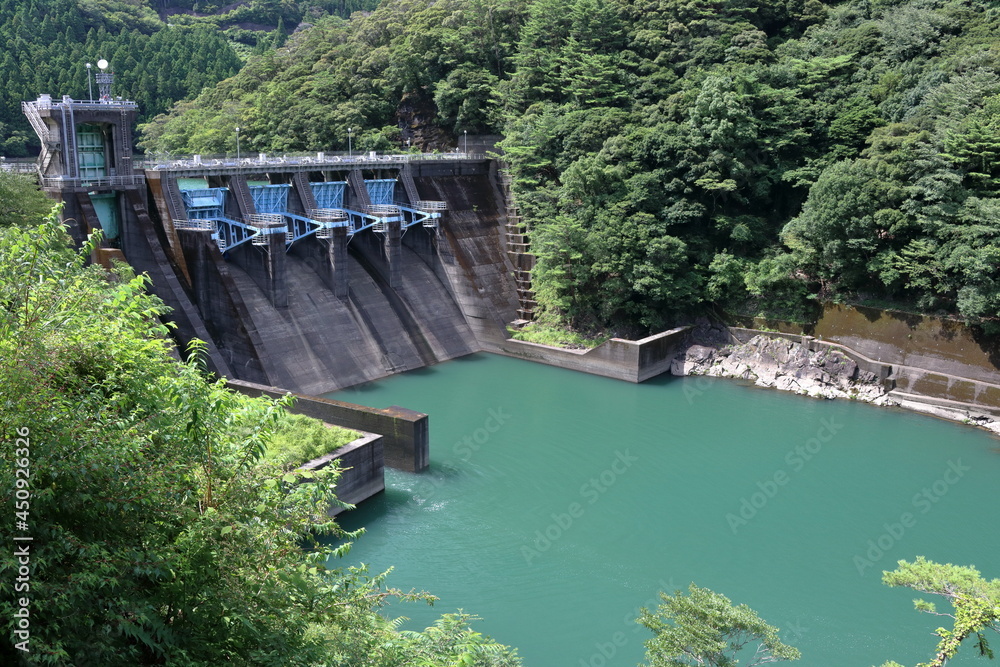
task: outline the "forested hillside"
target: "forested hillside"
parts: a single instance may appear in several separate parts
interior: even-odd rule
[[[165,111],[176,102],[197,95],[202,89],[238,72],[245,57],[280,45],[299,23],[331,14],[349,16],[352,11],[374,8],[378,0],[305,0],[298,2],[249,2],[230,4],[167,0],[0,0],[0,64],[3,84],[0,88],[0,156],[19,157],[37,153],[37,140],[21,113],[20,102],[35,99],[40,93],[84,99],[89,95],[86,63],[107,59],[116,75],[115,93],[140,103],[140,121]]]
[[[597,8],[570,15],[555,13],[552,1],[533,3],[521,35],[506,116],[507,151],[518,179],[521,203],[535,226],[534,243],[542,261],[537,274],[541,301],[583,325],[625,321],[656,328],[706,302],[732,309],[805,319],[812,296],[883,300],[927,311],[958,312],[967,317],[996,317],[999,305],[997,285],[998,175],[996,131],[1000,101],[998,11],[987,3],[970,1],[851,2],[825,6],[813,0],[737,3],[626,2],[606,7],[598,21],[585,22]]]
[[[261,150],[345,148],[349,127],[361,149],[386,149],[410,137],[426,148],[451,148],[463,132],[499,132],[539,262],[534,278],[544,317],[582,328],[654,329],[705,308],[805,319],[816,296],[889,304],[990,322],[1000,315],[998,276],[1000,77],[1000,13],[985,0],[872,0],[822,4],[819,0],[683,2],[679,0],[402,0],[384,2],[372,15],[326,19],[292,37],[286,47],[252,59],[239,74],[147,126],[143,145],[150,149],[189,152],[232,151],[233,127],[239,123],[250,147]]]

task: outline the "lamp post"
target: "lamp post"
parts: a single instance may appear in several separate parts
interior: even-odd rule
[[[348,128],[349,153],[349,158],[352,158],[352,136],[353,128]]]
[[[101,103],[112,103],[111,90],[114,78],[113,73],[106,71],[109,66],[108,60],[102,58],[98,60],[97,65],[100,71],[96,75],[99,91],[99,98]]]
[[[87,70],[88,82],[88,93],[89,101],[93,101],[92,91],[91,72],[92,65],[89,61],[85,65]]]
[[[236,149],[237,165],[239,165],[240,159],[240,127],[236,125],[235,129],[236,139]]]
[[[464,143],[463,152],[466,156],[467,154],[467,130],[463,130],[463,139]]]

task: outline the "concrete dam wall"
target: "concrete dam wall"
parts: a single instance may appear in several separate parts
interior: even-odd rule
[[[159,294],[168,277],[183,288],[190,302],[188,318],[179,324],[179,337],[208,336],[212,354],[229,378],[316,395],[499,346],[505,338],[505,325],[516,317],[517,299],[500,236],[503,221],[500,196],[491,176],[491,161],[457,160],[407,165],[407,193],[400,187],[394,198],[441,201],[448,207],[436,227],[412,225],[395,233],[365,229],[339,240],[308,235],[286,246],[284,234],[271,234],[264,243],[245,243],[222,248],[215,229],[186,226],[176,195],[178,179],[190,173],[162,171],[150,178],[159,226],[156,237],[164,243],[169,266],[144,252],[136,270],[155,269],[154,288]],[[306,208],[300,179],[271,167],[265,175],[269,183],[289,182],[288,209]],[[238,192],[259,175],[217,173],[202,176],[206,183]],[[225,215],[245,219],[255,214],[244,193],[227,201]],[[365,195],[352,191],[349,177],[344,203],[360,209]],[[356,170],[383,181],[397,172],[370,168]]]

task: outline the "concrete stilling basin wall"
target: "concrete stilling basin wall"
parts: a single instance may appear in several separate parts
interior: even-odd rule
[[[677,348],[684,340],[688,327],[680,327],[636,341],[613,338],[592,349],[582,350],[566,349],[511,339],[503,342],[494,351],[508,356],[517,357],[560,367],[631,382],[639,383],[668,371]]]

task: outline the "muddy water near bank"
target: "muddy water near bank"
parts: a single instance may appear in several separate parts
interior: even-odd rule
[[[663,378],[636,385],[490,355],[475,355],[334,394],[336,398],[378,407],[400,405],[431,414],[431,470],[425,474],[387,473],[387,493],[341,519],[347,528],[367,527],[349,558],[381,570],[393,565],[392,586],[427,589],[442,598],[435,606],[397,605],[390,611],[411,617],[408,627],[424,627],[442,613],[460,608],[483,617],[476,628],[520,649],[527,666],[633,665],[642,659],[648,632],[632,622],[639,606],[654,604],[657,589],[685,588],[692,580],[755,608],[804,654],[800,666],[877,665],[890,658],[909,665],[928,658],[940,620],[913,612],[910,592],[883,587],[879,576],[899,559],[924,555],[935,560],[976,565],[989,577],[1000,576],[1000,521],[981,508],[995,504],[1000,461],[996,440],[984,433],[914,414],[847,402],[817,400],[705,378]],[[955,664],[974,664],[970,646]]]

